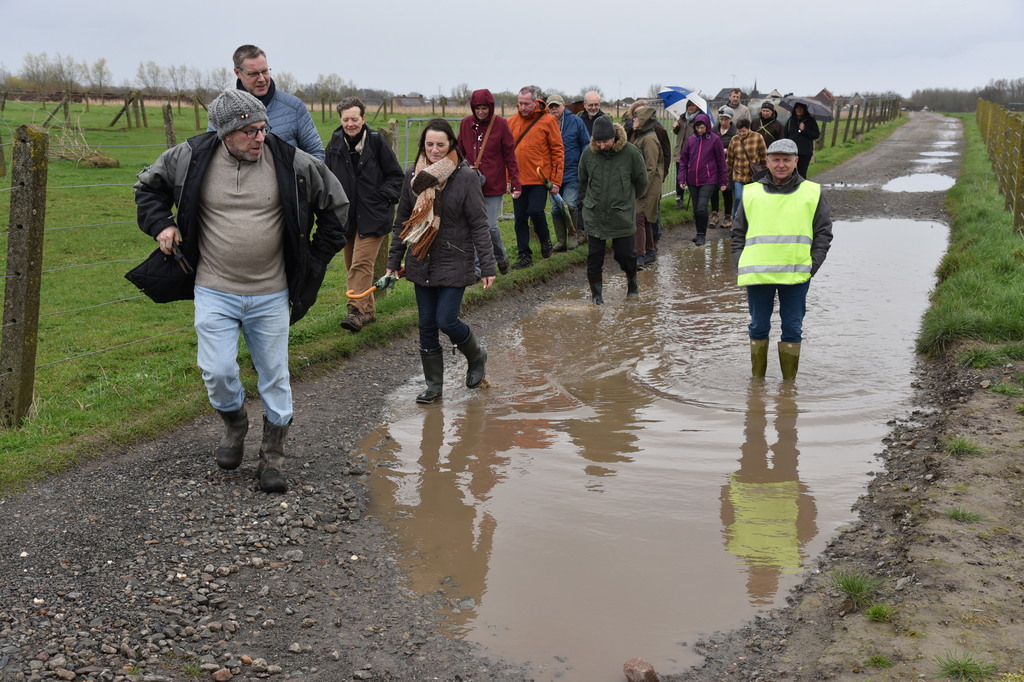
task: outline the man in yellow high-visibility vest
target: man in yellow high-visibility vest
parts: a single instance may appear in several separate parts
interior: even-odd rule
[[[793,140],[783,139],[772,142],[767,151],[769,173],[745,187],[732,227],[732,255],[738,271],[738,284],[746,288],[751,321],[748,327],[751,350],[752,377],[761,378],[766,374],[769,333],[774,302],[778,296],[782,331],[778,351],[783,380],[793,380],[797,375],[802,337],[802,323],[806,310],[806,299],[811,279],[825,260],[832,238],[831,209],[818,184],[806,180],[796,172],[798,150]]]

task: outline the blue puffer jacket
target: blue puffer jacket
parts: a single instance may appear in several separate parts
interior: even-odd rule
[[[293,95],[276,89],[276,84],[272,80],[267,95],[258,98],[266,106],[269,124],[274,135],[280,139],[310,154],[321,161],[325,160],[324,146],[311,115],[302,101]],[[244,89],[240,80],[236,80],[236,89]],[[214,131],[214,127],[208,123],[207,131]]]
[[[564,150],[564,168],[562,181],[563,185],[569,182],[578,182],[578,171],[580,158],[584,150],[589,146],[590,137],[585,124],[580,117],[566,110],[561,116],[560,127]]]

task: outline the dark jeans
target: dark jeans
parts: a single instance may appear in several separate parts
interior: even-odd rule
[[[768,340],[771,327],[771,320],[776,294],[778,298],[782,332],[780,341],[798,343],[802,342],[802,323],[806,310],[806,298],[811,280],[804,283],[793,285],[764,284],[746,286],[748,306],[751,318],[748,328],[750,340]]]
[[[690,195],[693,200],[693,207],[696,226],[696,231],[698,235],[705,235],[707,230],[709,219],[708,205],[713,192],[718,188],[714,185],[702,185],[698,186],[688,185]]]
[[[637,270],[636,257],[634,250],[634,234],[623,237],[617,238],[611,240],[614,259],[618,262],[622,270],[629,276],[635,275]],[[606,241],[588,235],[588,245],[587,272],[588,276],[598,276],[602,274],[605,255]]]
[[[545,212],[548,190],[542,185],[525,185],[519,198],[513,200],[514,220],[518,257],[532,257],[529,228],[531,221],[541,246],[550,243],[550,235]]]
[[[685,190],[684,186],[677,181],[676,186],[676,194],[678,199],[683,199]],[[676,167],[676,172],[675,177],[678,178],[680,167],[680,163],[677,161],[675,165]]]
[[[465,342],[470,333],[470,328],[459,317],[464,291],[464,287],[430,287],[415,285],[415,293],[418,309],[420,345],[421,350],[432,350],[440,348],[439,330],[444,332],[455,345]]]
[[[728,182],[726,191],[721,193],[724,199],[724,210],[723,215],[731,217],[733,209],[733,201],[732,182]],[[717,187],[716,187],[710,201],[711,209],[713,211],[719,211],[719,195],[720,193]]]

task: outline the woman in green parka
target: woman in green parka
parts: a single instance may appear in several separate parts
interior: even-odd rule
[[[602,305],[602,273],[607,240],[611,240],[614,257],[627,276],[627,297],[638,296],[636,257],[634,251],[634,238],[636,227],[636,201],[647,191],[648,179],[644,158],[638,149],[627,140],[624,128],[606,117],[595,119],[590,145],[584,149],[579,166],[579,179],[581,187],[586,189],[583,210],[588,238],[587,274],[594,304]]]

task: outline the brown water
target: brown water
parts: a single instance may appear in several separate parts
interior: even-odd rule
[[[702,634],[739,625],[762,608],[778,605],[836,528],[851,518],[850,506],[863,490],[891,418],[907,413],[915,337],[938,261],[946,247],[947,227],[936,223],[895,220],[837,223],[830,257],[811,285],[800,374],[795,386],[782,384],[774,357],[764,383],[750,380],[746,305],[727,260],[725,244],[662,254],[657,267],[640,273],[641,301],[624,301],[625,280],[606,265],[605,306],[590,305],[585,282],[512,326],[506,334],[487,334],[489,389],[470,392],[461,386],[464,364],[449,361],[443,404],[423,407],[412,403],[421,379],[400,388],[390,399],[393,420],[364,441],[362,448],[380,467],[372,478],[373,513],[393,528],[402,543],[413,588],[424,593],[443,589],[454,607],[438,617],[450,632],[481,645],[484,653],[531,665],[537,680],[619,682],[624,660],[640,655],[665,674],[698,662],[689,646]]]

